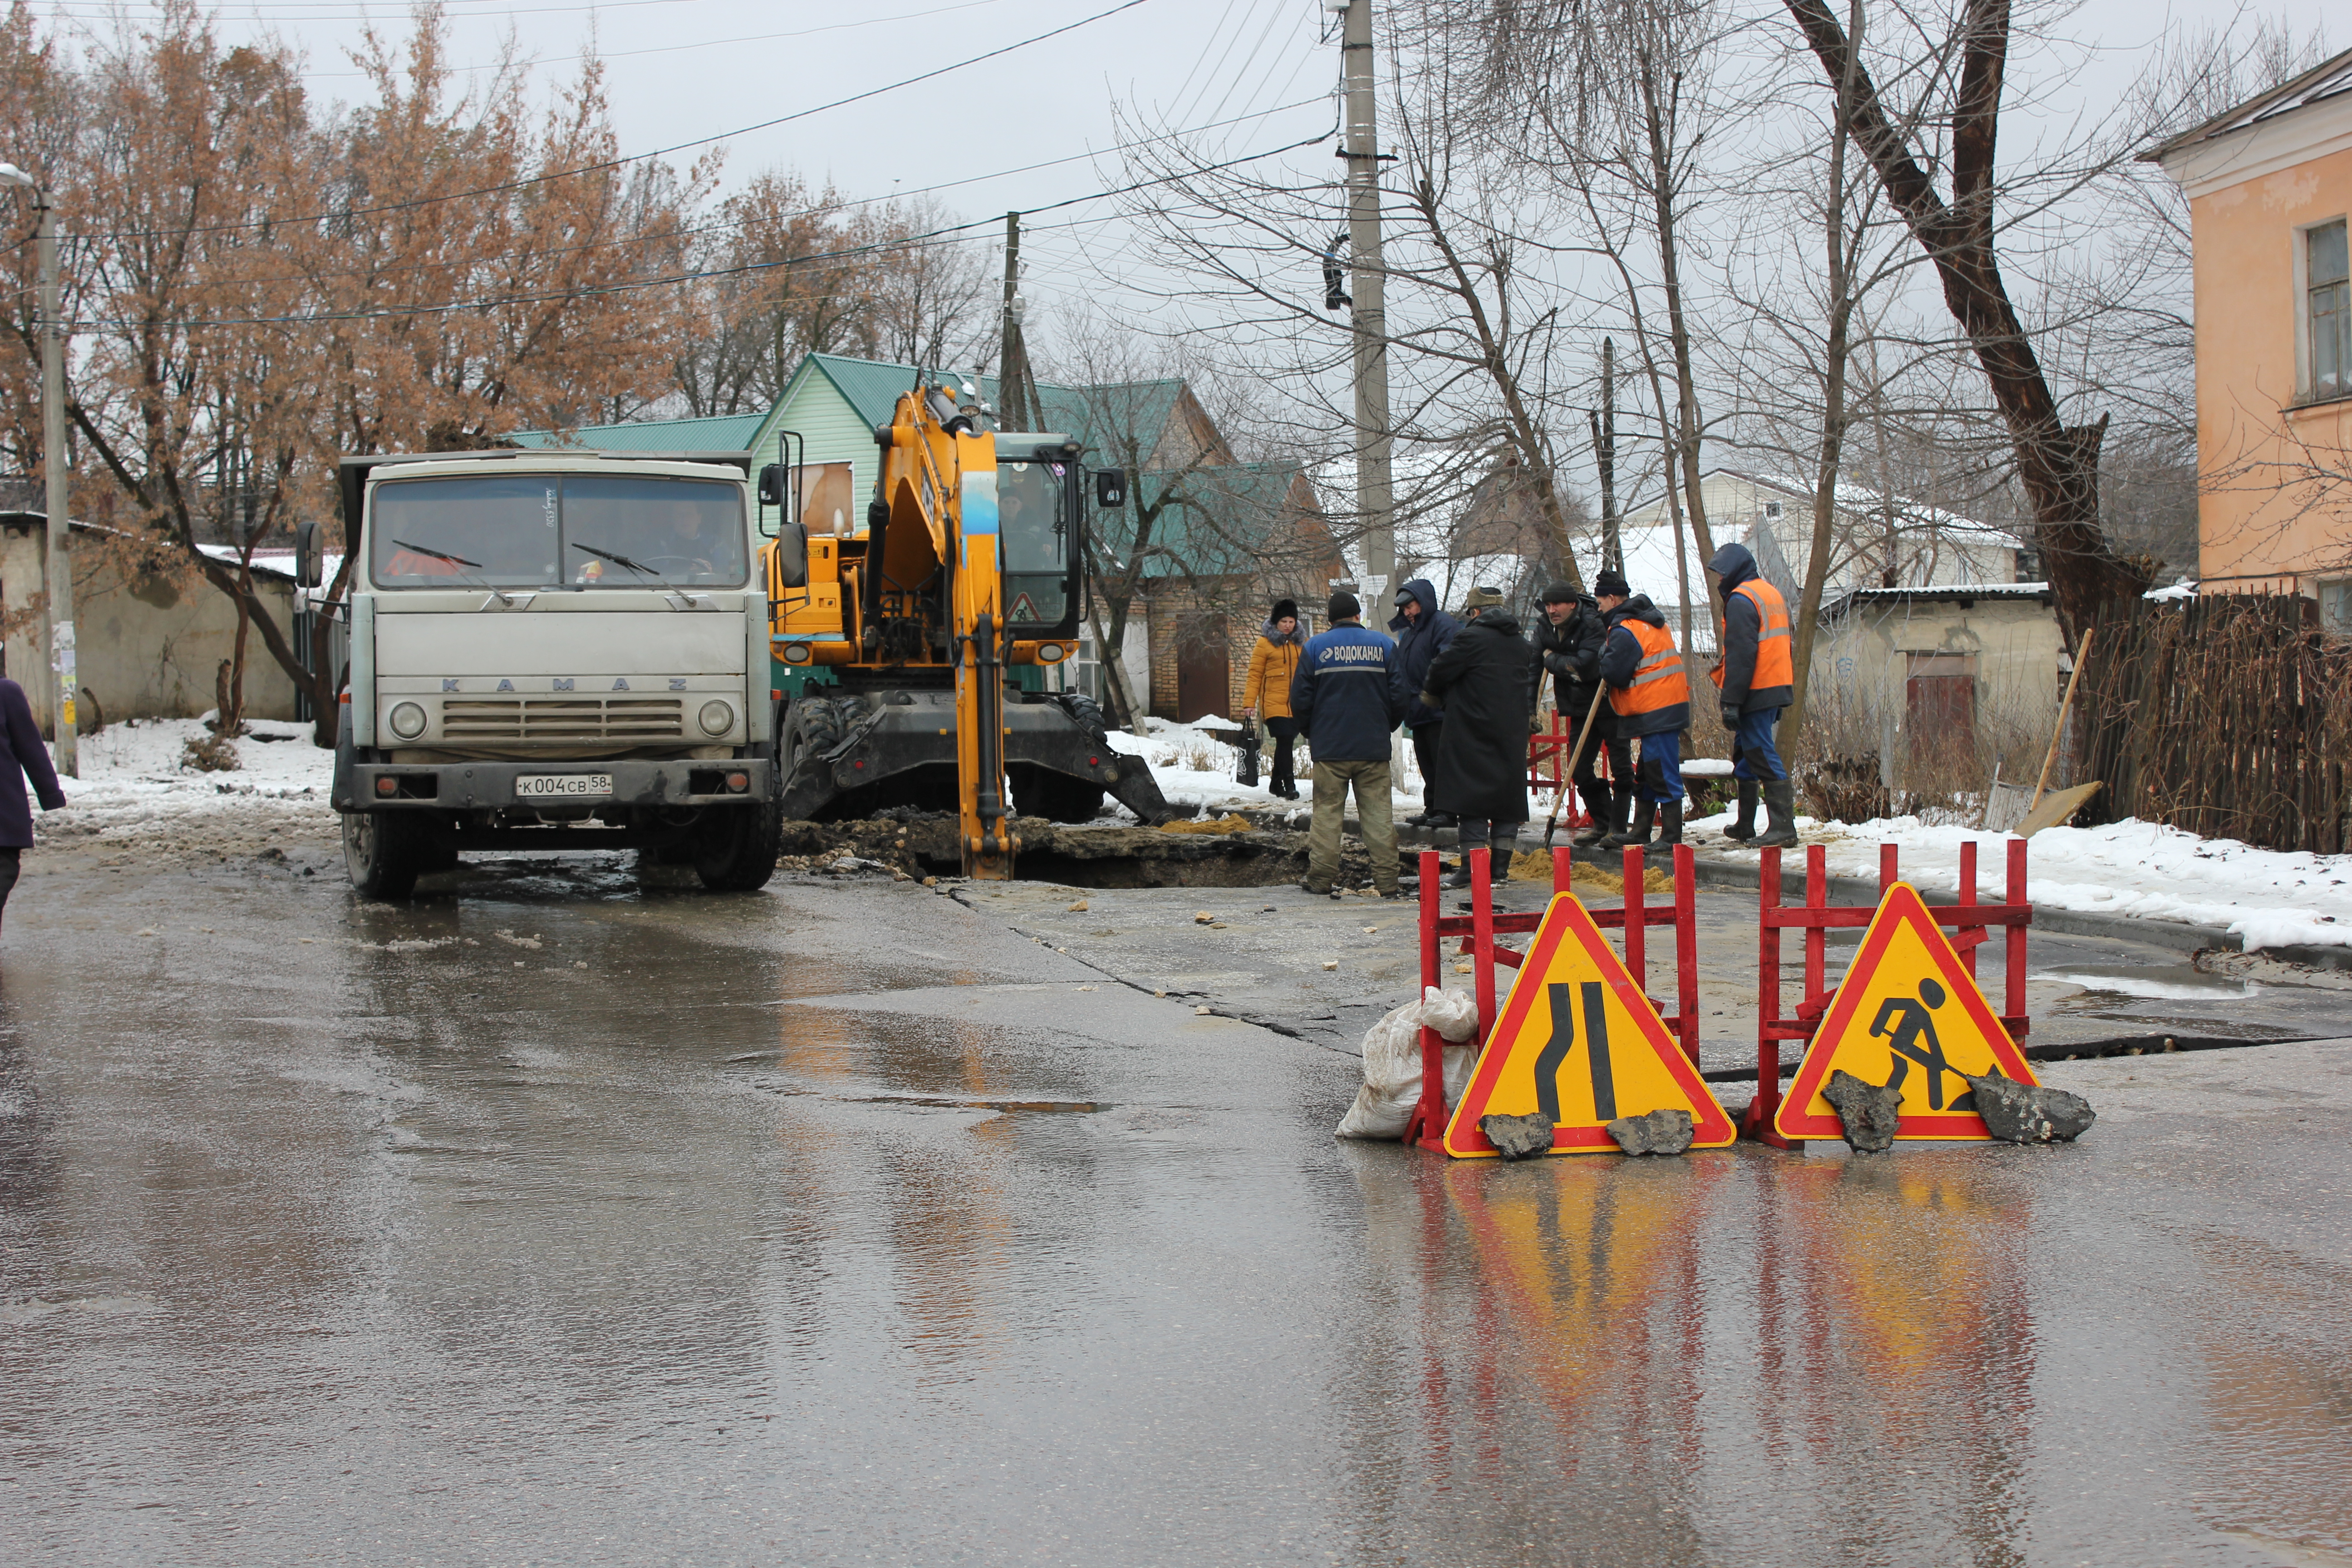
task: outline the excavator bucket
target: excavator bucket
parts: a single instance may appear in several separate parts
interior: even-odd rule
[[[893,689],[830,697],[814,692],[791,704],[782,727],[783,816],[792,821],[868,817],[893,805],[931,809],[954,797],[954,754],[940,744],[955,725],[955,694],[945,689]],[[1096,817],[1107,797],[1119,802],[1148,825],[1162,822],[1173,814],[1143,760],[1112,749],[1097,707],[1083,695],[1006,692],[1004,761],[1015,814],[1079,823]]]

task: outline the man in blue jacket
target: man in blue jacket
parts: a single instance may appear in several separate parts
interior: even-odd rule
[[[1404,715],[1413,691],[1402,680],[1396,643],[1360,624],[1361,605],[1352,593],[1333,592],[1327,605],[1328,629],[1307,642],[1290,692],[1293,715],[1308,741],[1313,764],[1313,809],[1306,891],[1330,894],[1339,869],[1344,809],[1352,787],[1376,887],[1383,898],[1400,893],[1397,837],[1392,815],[1390,737]]]
[[[1396,636],[1401,675],[1408,693],[1424,692],[1428,669],[1437,656],[1448,648],[1461,630],[1461,621],[1441,610],[1432,582],[1418,577],[1402,584],[1393,601],[1398,613],[1389,623],[1389,630]],[[1444,715],[1444,707],[1415,700],[1404,718],[1425,795],[1434,772]],[[1427,809],[1409,820],[1419,826],[1444,827],[1456,826],[1456,818],[1450,814]]]

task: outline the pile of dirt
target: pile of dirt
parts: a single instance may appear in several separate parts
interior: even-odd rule
[[[1175,833],[1136,826],[1059,825],[1037,816],[1014,818],[1011,827],[1019,843],[1017,868],[1020,879],[1100,888],[1268,886],[1302,879],[1307,864],[1307,835],[1258,830],[1243,819],[1193,825]],[[895,810],[878,818],[827,823],[792,821],[783,824],[781,868],[824,871],[845,855],[913,877],[961,874],[961,864],[956,816]],[[1343,846],[1340,881],[1350,886],[1370,884],[1370,862],[1360,842],[1350,838]]]

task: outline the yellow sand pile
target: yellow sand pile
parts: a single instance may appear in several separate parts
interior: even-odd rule
[[[1580,893],[1590,890],[1622,898],[1624,882],[1620,872],[1580,863],[1574,867],[1573,885]],[[1549,882],[1551,875],[1550,857],[1541,851],[1522,850],[1513,858],[1512,876],[1522,880],[1540,880]],[[1645,895],[1672,895],[1673,879],[1659,866],[1650,865],[1644,868],[1643,885]]]
[[[1231,814],[1220,819],[1181,820],[1161,824],[1159,828],[1161,832],[1186,834],[1221,834],[1227,835],[1250,831],[1254,826],[1248,818],[1237,814]]]

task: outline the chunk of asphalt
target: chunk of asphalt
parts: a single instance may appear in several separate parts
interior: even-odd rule
[[[1858,1152],[1883,1152],[1890,1148],[1899,1126],[1900,1093],[1890,1088],[1873,1085],[1840,1068],[1833,1070],[1822,1096],[1838,1111],[1849,1145]]]
[[[1553,1145],[1555,1124],[1538,1112],[1521,1115],[1488,1114],[1481,1117],[1479,1124],[1482,1132],[1505,1161],[1519,1161],[1548,1153]]]
[[[1620,1118],[1606,1123],[1606,1131],[1627,1155],[1679,1155],[1686,1152],[1693,1142],[1696,1124],[1690,1111],[1676,1108],[1661,1108],[1640,1116]]]
[[[2074,1141],[2091,1126],[2096,1115],[2084,1098],[2068,1091],[2022,1084],[1995,1072],[1982,1077],[1968,1077],[1975,1106],[1994,1139],[2019,1143],[2042,1143]]]

